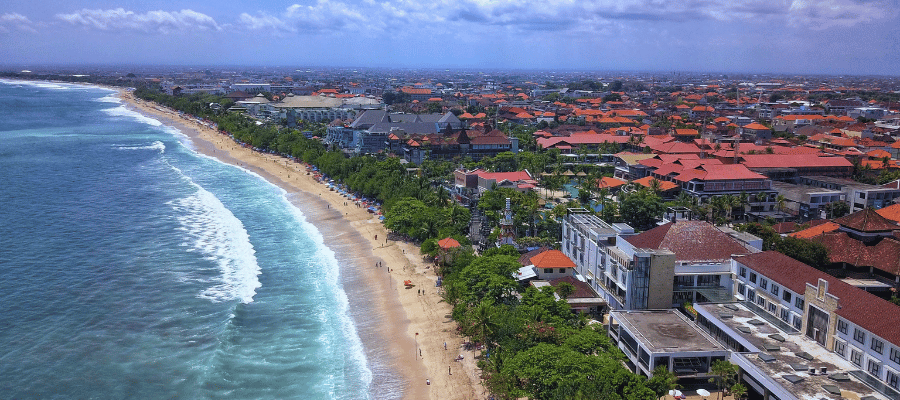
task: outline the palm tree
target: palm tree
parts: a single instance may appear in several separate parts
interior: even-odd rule
[[[659,194],[661,191],[661,182],[655,178],[652,178],[649,182],[649,187],[653,192],[655,194]]]
[[[738,205],[741,210],[741,215],[742,219],[746,219],[746,214],[747,208],[750,203],[749,198],[749,194],[745,192],[741,192],[737,197],[738,201]]]
[[[784,195],[779,194],[776,198],[776,202],[778,210],[782,212],[784,212],[785,207],[787,199]]]
[[[476,336],[473,338],[477,341],[484,343],[487,348],[490,348],[491,343],[490,338],[493,334],[494,320],[493,322],[494,312],[493,305],[489,299],[484,299],[471,310],[470,317],[473,324],[472,326],[475,331]]]

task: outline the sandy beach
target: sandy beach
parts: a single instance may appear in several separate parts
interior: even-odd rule
[[[342,280],[353,310],[374,313],[378,322],[363,326],[357,325],[357,330],[365,346],[370,365],[375,358],[387,367],[382,375],[374,371],[374,385],[388,381],[402,382],[404,399],[482,399],[488,398],[481,384],[473,352],[463,350],[464,339],[455,333],[456,323],[450,318],[451,308],[439,295],[435,285],[437,277],[413,244],[388,240],[388,233],[377,217],[318,182],[307,171],[304,165],[279,156],[260,153],[236,144],[230,137],[163,107],[134,98],[128,91],[120,90],[120,96],[129,108],[177,128],[189,137],[198,152],[254,172],[287,191],[288,197],[322,233],[328,246],[335,252],[342,263]],[[402,283],[410,279],[415,286],[408,289]],[[463,361],[453,361],[459,355],[463,356]],[[375,267],[379,261],[384,267]]]

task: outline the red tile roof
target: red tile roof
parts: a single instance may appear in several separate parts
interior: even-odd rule
[[[575,268],[575,265],[565,254],[558,250],[548,250],[531,258],[531,263],[537,268]]]
[[[497,172],[491,173],[483,172],[476,174],[481,178],[489,180],[495,180],[498,182],[504,181],[504,180],[513,182],[520,181],[531,180],[534,178],[526,171],[517,171],[513,172]]]
[[[675,223],[668,223],[649,230],[637,235],[625,238],[625,240],[637,248],[668,249],[676,254],[676,261],[720,261],[729,259],[733,254],[746,254],[750,252],[738,242],[709,223],[702,221],[679,221]]]
[[[865,209],[843,217],[834,220],[834,222],[851,229],[861,232],[884,232],[896,230],[900,230],[900,227],[894,222],[884,217],[871,208]]]
[[[833,263],[845,263],[859,267],[872,267],[891,274],[900,275],[900,242],[892,238],[884,238],[874,245],[868,245],[849,236],[845,231],[828,232],[809,240],[823,244],[828,249],[829,261]]]
[[[575,289],[568,297],[569,299],[584,298],[596,298],[594,291],[585,283],[572,276],[566,276],[550,280],[549,283],[551,286],[555,287],[562,283],[570,283]]]
[[[823,272],[775,251],[767,251],[739,257],[735,257],[735,261],[752,269],[796,293],[801,294],[805,293],[807,283],[817,285],[819,278],[828,281],[828,292],[839,298],[838,315],[869,331],[893,344],[900,343],[900,310],[893,304],[876,296],[852,286]]]
[[[843,157],[825,156],[820,156],[812,154],[798,154],[794,155],[782,154],[758,154],[756,155],[741,155],[744,161],[743,164],[750,168],[787,168],[810,167],[852,167],[852,163],[847,160]]]

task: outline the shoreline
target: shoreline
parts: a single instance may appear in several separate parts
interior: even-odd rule
[[[402,385],[403,399],[486,399],[486,394],[480,383],[480,374],[472,351],[463,350],[464,339],[456,334],[456,323],[450,317],[451,307],[442,300],[435,286],[436,276],[428,264],[424,263],[417,247],[409,243],[387,240],[388,233],[377,217],[318,182],[306,172],[305,165],[277,155],[257,152],[239,145],[226,135],[164,107],[137,99],[129,92],[120,88],[106,88],[116,90],[125,107],[180,130],[190,141],[197,152],[252,171],[287,192],[287,197],[321,233],[341,265],[341,281],[349,301],[350,314],[362,343],[373,378],[370,389],[374,397],[397,397],[378,392],[396,384]],[[403,288],[403,280],[412,280],[416,290]],[[465,356],[461,363],[452,360],[459,354]],[[385,267],[377,268],[374,263],[381,261]]]

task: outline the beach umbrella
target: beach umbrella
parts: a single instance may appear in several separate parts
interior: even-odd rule
[[[682,396],[682,392],[681,391],[677,389],[673,389],[668,392],[668,394],[674,397],[680,397]]]
[[[697,392],[697,394],[703,397],[706,397],[710,396],[710,392],[704,389],[699,389],[695,392]]]

